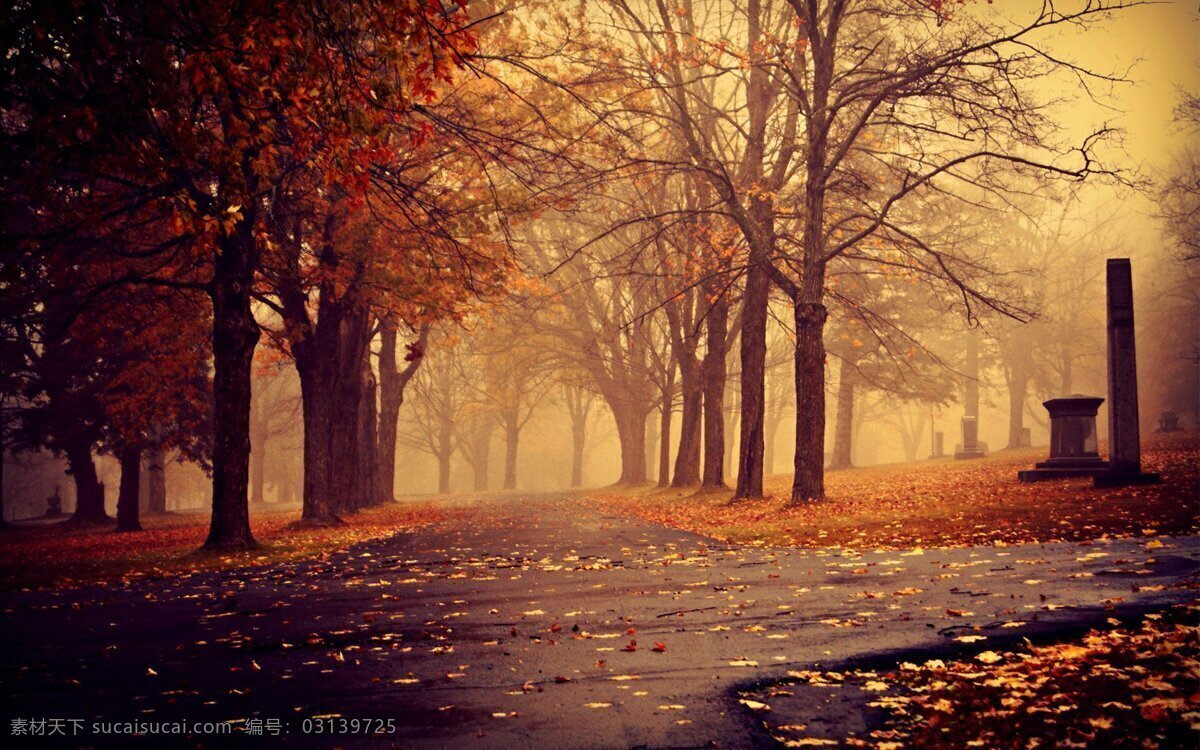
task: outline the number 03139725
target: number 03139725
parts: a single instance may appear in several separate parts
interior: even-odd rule
[[[301,723],[301,731],[306,734],[390,734],[395,733],[396,729],[395,719],[328,717],[314,717],[304,719]]]

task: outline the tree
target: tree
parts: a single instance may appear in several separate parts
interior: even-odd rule
[[[478,399],[486,403],[488,412],[503,432],[505,447],[503,489],[511,490],[517,487],[517,459],[521,432],[549,393],[558,362],[553,347],[546,342],[536,320],[536,309],[501,301],[478,318],[469,341],[471,353],[477,361],[474,372],[465,378],[467,386],[477,394]]]
[[[943,3],[893,3],[874,0],[789,0],[804,36],[785,72],[787,94],[803,116],[803,178],[797,194],[803,219],[798,236],[783,243],[782,263],[768,265],[772,278],[792,299],[796,337],[797,428],[793,502],[824,497],[823,466],[826,269],[832,260],[848,253],[880,263],[898,264],[942,282],[961,297],[968,312],[972,304],[1004,308],[1003,302],[983,294],[960,274],[966,260],[951,255],[920,227],[921,215],[904,209],[927,196],[970,198],[958,186],[965,181],[976,190],[1003,192],[1006,170],[1021,169],[1078,178],[1100,171],[1090,151],[1102,132],[1085,139],[1074,162],[1064,165],[1047,139],[1050,128],[1041,108],[1029,95],[1029,81],[1064,70],[1085,79],[1112,81],[1041,51],[1038,36],[1048,28],[1088,24],[1120,6],[1090,1],[1069,13],[1046,4],[1026,22],[1010,25],[990,13],[952,15]],[[879,237],[898,248],[909,247],[903,259],[868,252],[863,241]],[[865,171],[874,181],[866,184],[855,177]]]
[[[596,396],[587,386],[568,380],[562,384],[563,399],[570,417],[572,440],[572,461],[569,487],[576,488],[583,487],[585,450],[588,433],[588,423],[593,411]],[[669,428],[660,435],[664,445],[669,449],[670,432]],[[662,480],[660,475],[660,486],[662,486]],[[668,425],[670,420],[664,420]]]
[[[179,450],[187,460],[205,463],[211,446],[210,380],[208,376],[207,313],[199,294],[181,294],[145,287],[114,287],[82,306],[79,297],[95,270],[84,264],[65,268],[49,268],[39,280],[46,304],[17,329],[23,345],[16,352],[24,362],[21,384],[23,397],[21,445],[29,450],[46,446],[59,455],[65,454],[76,485],[75,523],[107,523],[103,488],[98,481],[92,453],[105,449],[120,458],[122,478],[118,499],[118,531],[140,530],[138,489],[142,449],[152,438],[158,445]]]
[[[43,226],[23,227],[18,236],[43,243],[43,251],[64,254],[67,241],[87,252],[109,253],[111,241],[138,226],[147,210],[166,217],[171,234],[137,251],[139,257],[160,260],[153,273],[117,274],[106,283],[137,282],[205,291],[212,305],[214,373],[213,513],[206,547],[242,548],[254,545],[248,518],[249,411],[251,360],[260,333],[250,305],[255,276],[270,235],[272,203],[283,180],[300,163],[350,193],[361,192],[371,163],[387,158],[391,125],[404,122],[422,102],[435,100],[434,83],[445,80],[473,43],[464,10],[417,2],[381,4],[368,0],[315,0],[282,5],[269,1],[189,3],[139,1],[117,4],[94,0],[67,6],[31,2],[5,15],[3,37],[14,42],[4,60],[4,192],[56,203],[63,190],[73,190],[70,213],[39,213]]]
[[[394,317],[386,315],[380,319],[380,348],[378,360],[380,397],[379,428],[375,459],[379,468],[378,483],[378,498],[380,502],[390,502],[394,500],[397,427],[400,409],[403,403],[405,388],[415,375],[423,359],[432,326],[428,321],[419,325],[415,340],[405,345],[404,367],[400,368],[397,360],[398,326]]]
[[[697,203],[698,210],[724,214],[741,233],[747,255],[731,267],[745,269],[740,321],[741,403],[737,497],[761,497],[764,450],[766,327],[769,286],[767,263],[775,254],[778,225],[789,210],[778,195],[796,170],[798,109],[784,97],[785,78],[771,71],[783,57],[792,57],[796,33],[790,9],[780,4],[754,0],[730,14],[721,8],[685,3],[677,7],[634,5],[618,0],[611,2],[613,28],[632,29],[626,34],[612,34],[616,41],[628,43],[631,53],[623,74],[657,97],[636,111],[671,135],[675,145],[664,154],[646,155],[646,162],[685,168],[708,187],[715,200]],[[713,399],[712,437],[717,439],[720,390],[714,382],[708,390]],[[717,461],[710,462],[709,483],[717,483]]]
[[[640,484],[647,480],[646,455],[646,419],[655,407],[653,361],[655,327],[648,318],[657,307],[652,278],[640,273],[608,273],[604,261],[614,255],[624,255],[623,239],[628,239],[623,232],[601,232],[590,242],[583,237],[589,226],[578,222],[569,225],[564,216],[543,216],[537,226],[526,227],[526,243],[539,269],[543,269],[551,291],[545,300],[547,311],[539,324],[562,343],[561,353],[578,369],[587,373],[592,386],[610,408],[617,430],[621,454],[620,484]],[[587,252],[576,251],[584,243],[590,246]]]
[[[1178,257],[1185,262],[1200,260],[1200,149],[1195,144],[1195,136],[1200,130],[1200,95],[1192,92],[1182,92],[1180,101],[1175,110],[1175,118],[1179,128],[1188,138],[1183,139],[1187,145],[1177,157],[1175,166],[1158,187],[1158,204],[1168,232],[1176,241]]]
[[[438,467],[437,493],[444,494],[451,492],[451,463],[455,452],[459,449],[460,434],[455,427],[463,422],[464,410],[468,407],[467,393],[460,353],[455,351],[453,338],[443,329],[433,339],[432,347],[425,352],[423,364],[411,381],[410,409],[406,410],[405,416],[412,428],[400,433],[400,440],[413,447],[430,454],[436,459]]]
[[[252,506],[265,504],[269,455],[278,451],[277,441],[293,432],[300,409],[296,392],[296,383],[283,368],[287,365],[277,357],[266,358],[262,355],[269,349],[259,348],[258,355],[257,373],[252,394],[251,425],[251,475],[250,502]]]

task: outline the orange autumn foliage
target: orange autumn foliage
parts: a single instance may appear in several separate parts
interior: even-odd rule
[[[1044,458],[1044,448],[1008,451],[980,461],[943,461],[880,466],[828,473],[829,495],[824,501],[792,505],[787,489],[790,475],[776,475],[765,482],[769,497],[763,500],[730,501],[728,491],[696,493],[642,488],[587,493],[592,500],[608,510],[732,541],[780,545],[897,549],[1097,539],[1108,536],[1196,533],[1195,488],[1200,473],[1199,450],[1195,437],[1148,439],[1143,450],[1143,465],[1164,474],[1164,484],[1106,490],[1093,489],[1090,479],[1064,480],[1032,484],[1017,482],[1016,471]]]

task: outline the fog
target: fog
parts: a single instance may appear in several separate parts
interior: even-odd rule
[[[889,189],[905,195],[904,209],[820,263],[826,318],[821,338],[825,467],[835,469],[929,459],[941,435],[945,455],[962,439],[960,418],[977,407],[979,438],[993,451],[1047,444],[1049,427],[1042,400],[1069,394],[1106,395],[1104,260],[1128,256],[1134,264],[1142,434],[1154,434],[1165,411],[1195,429],[1200,421],[1196,228],[1194,190],[1198,131],[1195,7],[1181,2],[1130,8],[1079,24],[1053,25],[1030,36],[1047,54],[1044,77],[1016,76],[1026,115],[996,115],[982,140],[1021,162],[940,171],[981,127],[965,114],[961,133],[948,128],[921,142],[915,134],[933,125],[903,110],[853,144],[862,151],[846,176],[863,179],[857,193],[831,181],[829,201],[880,208]],[[488,241],[503,249],[506,279],[495,288],[474,281],[448,314],[414,313],[401,302],[383,301],[369,322],[366,388],[372,446],[383,425],[382,321],[399,320],[394,358],[408,368],[397,419],[392,487],[382,497],[507,490],[534,492],[635,481],[698,483],[701,475],[732,487],[737,483],[747,415],[759,421],[765,474],[790,474],[796,449],[797,319],[812,268],[794,260],[807,240],[799,176],[791,174],[770,191],[778,251],[767,291],[761,413],[744,405],[744,304],[756,265],[736,210],[721,206],[721,189],[695,177],[716,162],[750,159],[755,82],[735,68],[715,66],[711,85],[689,80],[695,99],[725,104],[728,123],[690,122],[653,98],[661,85],[658,58],[626,72],[645,86],[639,94],[596,87],[586,113],[621,104],[622,146],[602,143],[627,158],[634,143],[667,155],[566,194],[560,183],[545,189],[557,198],[496,223]],[[293,365],[292,322],[281,319],[283,293],[268,287],[254,303],[253,314],[266,335],[254,355],[249,498],[253,509],[298,504],[304,496],[305,441],[301,382]],[[75,494],[63,460],[45,449],[6,457],[6,518],[40,516],[46,496],[58,492],[71,510]],[[536,45],[578,44],[576,65],[601,59],[587,34],[608,34],[614,61],[650,54],[614,7],[602,4],[544,27]],[[173,449],[165,455],[165,482],[171,508],[203,510],[211,501],[207,462],[188,463]],[[1039,4],[1007,1],[965,9],[948,26],[1024,18]],[[765,162],[780,156],[790,117],[782,103],[763,104]],[[720,3],[696,10],[695,29],[742,41],[737,22]],[[674,142],[691,127],[720,146],[700,157]],[[115,458],[98,457],[99,479],[112,491],[119,477]],[[923,168],[937,176],[909,200],[907,182]],[[534,7],[507,29],[529,32],[541,17]],[[528,187],[515,172],[499,177],[498,191]],[[1074,173],[1076,152],[1088,154],[1087,180]],[[753,195],[768,177],[761,174],[738,188]],[[863,217],[844,207],[846,233]],[[1102,442],[1108,425],[1103,405],[1098,420]],[[855,30],[866,38],[879,31],[866,23]]]

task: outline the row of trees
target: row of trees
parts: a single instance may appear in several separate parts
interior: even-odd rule
[[[912,311],[952,311],[974,324],[982,310],[1027,319],[1031,300],[1006,279],[1004,258],[973,238],[974,216],[1021,193],[1031,181],[1106,173],[1096,154],[1103,128],[1070,149],[1054,142],[1050,103],[1034,98],[1031,82],[1059,76],[1102,86],[1115,80],[1043,52],[1038,43],[1054,27],[1085,26],[1123,6],[1088,1],[1065,12],[1048,3],[1020,24],[1004,21],[985,9],[954,8],[935,2],[756,0],[734,9],[723,3],[641,4],[615,0],[575,20],[561,39],[577,64],[605,83],[593,89],[593,110],[602,111],[617,144],[611,157],[626,171],[580,211],[541,221],[531,229],[531,253],[565,307],[556,324],[582,357],[579,362],[614,415],[621,444],[623,482],[644,480],[646,418],[678,373],[682,399],[679,451],[672,484],[720,484],[726,349],[738,341],[739,404],[736,497],[762,496],[767,319],[772,293],[782,294],[791,307],[796,408],[793,501],[823,497],[827,321],[832,310],[841,315],[834,341],[859,341],[855,328],[870,336],[910,385],[924,360]],[[851,350],[838,353],[850,373],[857,365]],[[671,410],[659,407],[665,435]]]
[[[186,447],[212,471],[213,487],[209,547],[234,548],[253,545],[248,513],[252,361],[262,333],[296,368],[304,395],[304,522],[337,523],[337,515],[390,497],[389,461],[372,460],[389,447],[404,384],[420,361],[429,320],[459,317],[465,306],[502,288],[511,267],[500,226],[518,219],[527,190],[515,168],[542,169],[537,119],[518,106],[517,80],[497,83],[478,53],[481,17],[458,5],[418,2],[316,0],[282,5],[274,2],[21,4],[5,14],[3,87],[4,301],[6,398],[19,405],[18,447],[45,447],[66,454],[77,486],[77,521],[104,520],[104,508],[91,457],[98,448],[120,456],[133,488],[142,447]],[[370,373],[368,345],[379,334],[379,382]],[[497,21],[486,32],[501,40],[507,26]],[[384,430],[377,429],[376,388],[380,392]],[[397,353],[402,336],[410,340],[406,355]]]
[[[298,374],[303,426],[303,522],[321,525],[391,496],[398,414],[412,378],[425,396],[408,411],[448,477],[449,454],[458,449],[486,474],[489,431],[497,424],[505,434],[505,485],[513,486],[520,433],[541,390],[554,381],[585,426],[594,392],[612,413],[621,448],[621,482],[647,480],[647,422],[669,447],[675,394],[680,398],[679,448],[670,472],[660,454],[659,482],[723,486],[726,445],[736,445],[736,496],[761,497],[767,433],[781,417],[767,405],[768,324],[773,298],[785,304],[795,409],[794,502],[823,498],[827,355],[839,360],[839,415],[852,407],[856,377],[920,401],[947,397],[931,374],[947,366],[926,343],[928,319],[950,312],[975,325],[982,311],[1023,319],[1037,297],[1006,274],[1034,264],[979,238],[985,218],[1036,182],[1108,173],[1097,157],[1103,129],[1077,144],[1056,143],[1050,102],[1033,97],[1033,83],[1057,78],[1096,90],[1116,79],[1072,65],[1038,46],[1051,30],[1101,21],[1124,4],[1086,0],[1066,12],[1049,3],[1012,23],[990,9],[924,0],[688,0],[676,6],[615,0],[568,10],[541,3],[326,0],[189,3],[91,0],[69,6],[21,4],[3,19],[3,197],[5,398],[19,406],[21,446],[61,450],[71,463],[83,520],[104,516],[88,467],[97,448],[122,457],[131,474],[143,449],[172,447],[206,463],[214,479],[209,547],[253,545],[248,510],[253,361],[261,339]],[[491,329],[498,348],[475,347],[488,363],[449,360],[456,325]],[[436,355],[454,377],[425,378],[422,362]],[[848,462],[849,444],[838,430],[833,464]],[[455,404],[488,403],[475,417]],[[505,308],[476,312],[504,296]],[[730,378],[737,410],[726,409]]]
[[[452,460],[456,455],[470,468],[475,491],[487,490],[492,439],[504,447],[503,489],[514,489],[521,431],[539,409],[541,427],[573,438],[572,486],[580,486],[583,455],[599,400],[605,419],[616,419],[609,403],[637,402],[644,417],[644,462],[625,460],[661,486],[723,486],[734,464],[740,418],[738,326],[727,327],[724,339],[708,345],[706,321],[718,296],[705,297],[696,286],[668,293],[672,279],[662,257],[636,274],[626,268],[628,241],[614,242],[606,263],[598,249],[570,259],[547,282],[525,289],[518,308],[505,304],[447,336],[444,332],[415,380],[401,425],[401,441],[436,458],[439,492],[449,492]],[[825,468],[852,467],[853,446],[864,423],[889,424],[909,461],[928,448],[931,412],[946,413],[950,402],[966,403],[968,391],[999,394],[1008,404],[1008,447],[1020,447],[1023,427],[1032,420],[1046,428],[1044,416],[1031,404],[1084,387],[1103,390],[1089,379],[1103,360],[1102,280],[1096,258],[1121,252],[1123,244],[1112,232],[1117,219],[1063,221],[1073,202],[1050,202],[1054,227],[1028,211],[1006,218],[989,215],[984,235],[969,238],[977,246],[1003,235],[1012,246],[992,248],[1010,263],[1029,262],[1028,272],[1017,275],[1011,297],[1023,299],[1038,317],[1026,323],[996,314],[983,316],[975,331],[940,316],[937,307],[907,279],[835,273],[838,304],[824,339],[833,364],[826,388],[832,393]],[[784,300],[773,297],[766,327],[766,413],[764,419],[764,474],[778,471],[774,453],[782,423],[795,411],[791,356],[794,338]],[[739,285],[718,294],[736,301]],[[611,398],[605,398],[597,384],[607,385]],[[574,239],[561,246],[570,255]]]

